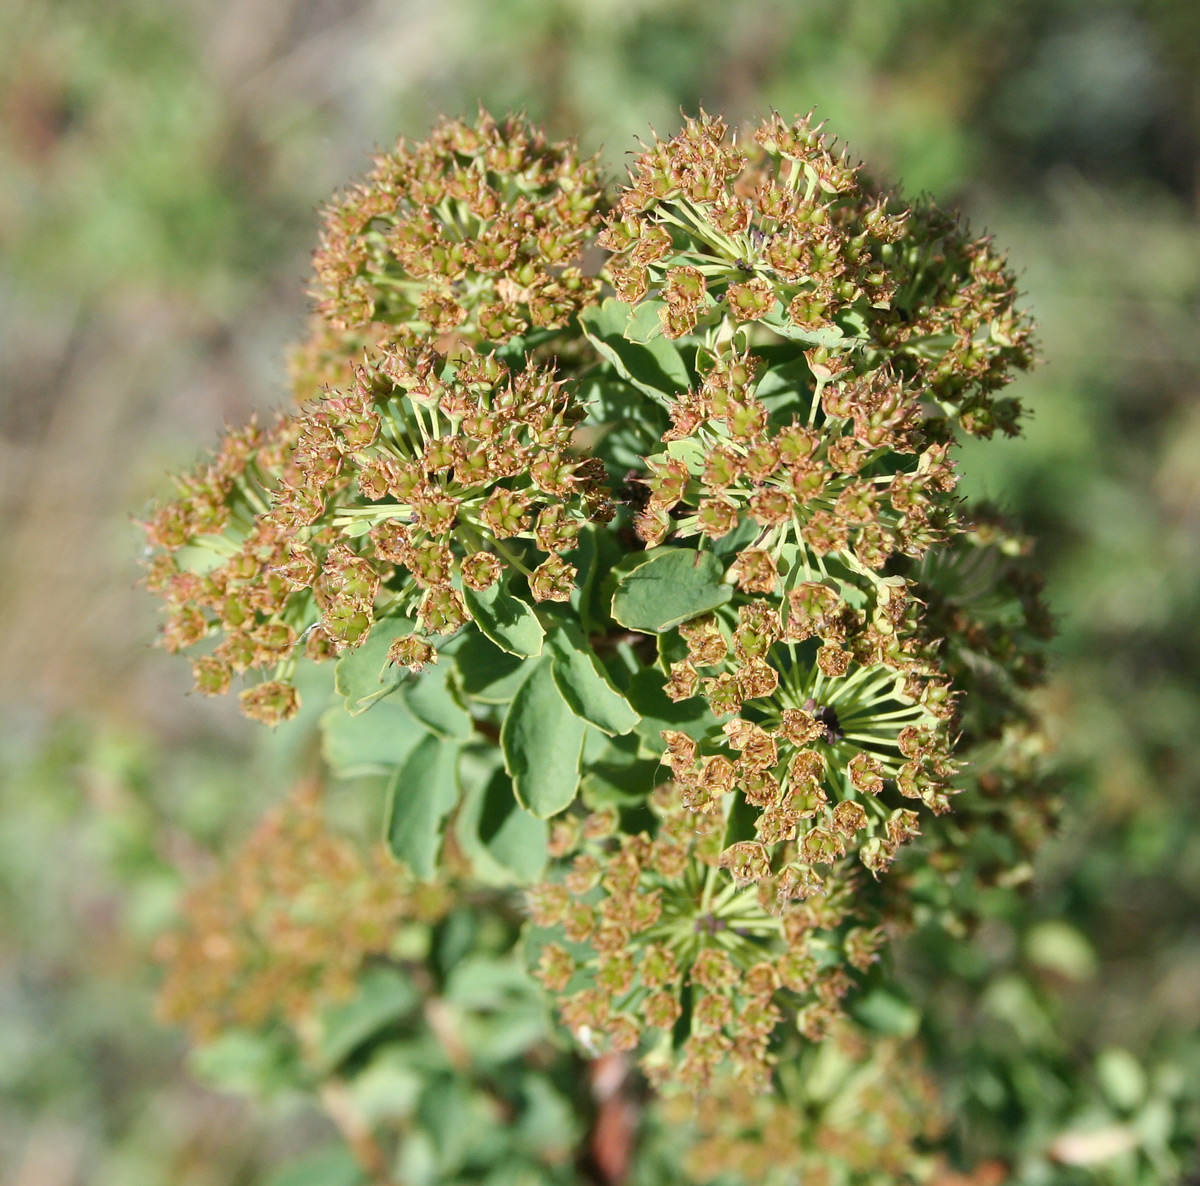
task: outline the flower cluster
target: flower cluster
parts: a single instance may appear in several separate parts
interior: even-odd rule
[[[403,919],[433,922],[449,907],[448,895],[438,887],[415,885],[379,852],[367,861],[351,842],[326,828],[317,794],[304,790],[269,812],[226,869],[191,892],[184,905],[185,926],[160,940],[159,955],[168,970],[158,1003],[164,1020],[185,1024],[197,1040],[208,1040],[231,1026],[258,1026],[277,1021],[295,1028],[320,1007],[353,995],[364,960],[387,952]]]
[[[693,1128],[696,1136],[683,1164],[693,1181],[702,1184],[716,1180],[750,1183],[799,1180],[812,1186],[831,1186],[835,1183],[888,1186],[928,1180],[933,1160],[920,1156],[919,1147],[942,1134],[946,1123],[934,1085],[921,1066],[917,1052],[897,1040],[867,1034],[853,1024],[839,1021],[821,1047],[795,1062],[776,1096],[748,1095],[735,1079],[721,1077],[698,1102],[681,1095],[663,1105],[663,1122]]]
[[[769,1083],[782,1021],[793,1016],[802,1035],[817,1040],[840,1015],[839,1002],[873,961],[886,936],[934,908],[947,926],[961,927],[962,886],[1013,878],[1045,835],[1053,811],[1040,773],[1045,743],[1022,692],[1037,680],[1048,618],[1015,541],[993,517],[975,511],[953,547],[908,564],[909,575],[853,581],[870,570],[837,569],[841,579],[799,584],[784,597],[746,597],[685,623],[663,641],[663,656],[684,652],[670,667],[665,691],[682,704],[704,698],[717,725],[701,735],[668,728],[662,735],[671,782],[654,793],[660,824],[645,834],[612,836],[613,820],[604,813],[560,825],[561,871],[530,895],[534,924],[559,932],[541,951],[538,973],[551,990],[564,993],[561,1017],[584,1042],[641,1048],[647,1073],[699,1089],[719,1071],[750,1087]],[[934,833],[897,875],[863,883],[856,861],[878,879],[928,825],[904,800],[931,810],[935,821],[967,789],[967,812]]]
[[[728,571],[742,595],[737,605],[679,627],[683,654],[671,663],[667,694],[681,702],[701,694],[724,725],[720,746],[702,745],[683,733],[664,734],[670,767],[692,807],[713,811],[721,796],[737,790],[760,811],[757,840],[739,842],[725,857],[737,875],[757,880],[778,871],[780,858],[767,848],[797,841],[802,864],[829,863],[860,843],[864,862],[878,873],[914,828],[899,822],[912,814],[884,808],[879,798],[886,779],[936,811],[945,810],[957,700],[907,577],[880,574],[886,564],[923,556],[955,532],[954,475],[943,444],[924,447],[911,470],[896,468],[896,458],[915,449],[918,406],[880,378],[830,382],[806,418],[775,430],[767,406],[753,394],[754,357],[747,352],[716,363],[700,392],[687,395],[673,407],[667,454],[649,458],[649,500],[639,517],[639,530],[652,543],[701,535],[717,546],[749,527],[755,537],[734,552]]]
[[[742,594],[733,605],[679,627],[682,654],[670,664],[667,694],[679,702],[703,695],[724,729],[719,745],[699,744],[685,733],[664,733],[669,764],[693,808],[712,811],[720,797],[736,790],[761,811],[757,842],[743,842],[727,857],[740,876],[759,879],[778,868],[764,847],[800,839],[800,853],[809,865],[839,858],[849,842],[870,837],[862,858],[876,872],[887,864],[905,834],[878,799],[886,778],[903,794],[945,811],[957,698],[907,578],[878,572],[889,562],[923,554],[954,525],[949,497],[954,481],[942,445],[925,449],[916,470],[846,478],[829,458],[845,456],[841,438],[793,425],[771,436],[762,406],[760,437],[735,444],[694,424],[688,443],[699,446],[690,465],[669,456],[649,459],[651,499],[641,518],[657,515],[681,537],[699,532],[718,542],[749,525],[757,537],[734,553],[728,571]],[[826,505],[813,507],[812,490],[831,490]],[[753,479],[744,474],[746,458],[763,459]],[[868,457],[883,464],[889,450],[884,445]],[[698,505],[696,514],[679,513],[687,499]],[[883,509],[877,491],[891,492]]]
[[[1036,586],[992,565],[998,529],[962,514],[950,452],[956,428],[982,435],[1015,429],[1020,406],[993,395],[1030,356],[1028,328],[1013,310],[1013,283],[999,258],[930,208],[911,210],[870,189],[805,119],[788,129],[777,117],[758,130],[749,153],[727,139],[723,123],[703,117],[639,157],[600,242],[615,253],[607,272],[639,327],[644,306],[656,312],[661,335],[694,360],[699,382],[670,402],[664,452],[648,457],[634,526],[643,543],[714,551],[736,592],[725,606],[687,621],[660,641],[667,696],[682,708],[704,701],[714,725],[662,731],[663,757],[691,840],[685,856],[675,845],[671,810],[656,831],[583,846],[566,873],[533,894],[534,922],[562,928],[563,942],[543,948],[539,974],[566,997],[561,1014],[574,1033],[644,1050],[645,1066],[701,1087],[727,1059],[744,1083],[764,1083],[782,1009],[797,1014],[802,1032],[817,1037],[838,1013],[837,1003],[882,941],[881,918],[902,925],[913,917],[890,889],[865,891],[851,858],[878,878],[924,828],[917,805],[943,816],[956,794],[1025,779],[1039,738],[1021,693],[1038,679],[1037,640],[1046,636]],[[945,873],[965,864],[979,810],[975,802],[964,823],[934,841]],[[1018,630],[979,619],[976,585],[1024,623]],[[993,695],[991,669],[1010,673],[1013,694]],[[701,956],[707,934],[717,955]]]
[[[665,731],[666,759],[690,809],[721,814],[725,797],[734,796],[754,811],[754,838],[740,839],[723,850],[720,861],[738,881],[777,879],[780,897],[803,897],[822,881],[817,867],[831,865],[853,850],[876,876],[892,862],[900,845],[920,831],[915,811],[895,804],[894,795],[918,801],[938,813],[948,810],[954,767],[949,729],[955,709],[944,682],[928,678],[932,668],[919,659],[857,662],[850,671],[852,649],[842,650],[845,639],[783,644],[768,664],[762,658],[745,660],[746,622],[763,603],[742,606],[736,630],[716,617],[687,629],[691,660],[714,661],[726,670],[705,678],[707,696],[725,718],[719,736],[699,741],[680,731]],[[755,665],[773,674],[746,696],[746,668]],[[827,604],[837,604],[828,586],[816,585],[811,592]],[[751,635],[766,654],[775,640],[760,630]],[[717,658],[718,640],[728,652]],[[831,649],[839,656],[835,665],[828,660]]]
[[[240,694],[247,714],[272,724],[296,713],[295,665],[357,648],[379,622],[368,651],[421,675],[445,640],[475,619],[483,633],[440,650],[456,715],[469,714],[467,746],[412,710],[412,727],[439,739],[405,754],[435,753],[455,779],[394,779],[392,794],[431,795],[420,832],[388,835],[407,860],[415,839],[441,848],[449,819],[463,859],[489,881],[544,869],[539,817],[550,820],[549,872],[529,893],[528,955],[584,1048],[634,1051],[653,1082],[735,1093],[779,1087],[799,1040],[846,1033],[843,1004],[894,933],[925,917],[965,929],[967,887],[1020,880],[1053,815],[1039,722],[1029,705],[1050,623],[1020,540],[987,508],[969,508],[956,493],[955,440],[1018,430],[1020,404],[997,393],[1032,355],[1005,261],[948,216],[875,187],[807,120],[767,119],[744,144],[704,115],[637,156],[628,186],[610,202],[589,163],[518,121],[442,122],[427,143],[380,156],[371,175],[328,211],[316,261],[318,313],[292,364],[298,406],[273,424],[228,433],[215,457],[149,518],[149,585],[167,601],[166,648],[208,647],[192,661],[198,688],[213,695],[252,668],[265,678]],[[585,277],[576,264],[603,220],[604,280]],[[494,764],[471,752],[497,744]]]
[[[347,388],[331,391],[266,433],[254,428],[229,434],[212,464],[181,483],[181,497],[156,511],[146,528],[153,549],[149,586],[163,594],[170,609],[163,642],[172,651],[190,647],[213,634],[224,635],[212,652],[193,661],[198,688],[211,695],[227,691],[233,675],[252,667],[274,669],[273,677],[241,693],[246,714],[271,723],[291,716],[299,703],[289,677],[301,638],[316,660],[362,641],[379,612],[415,616],[419,631],[398,636],[394,659],[417,671],[435,656],[427,636],[453,633],[470,619],[462,590],[481,592],[493,586],[507,569],[525,579],[534,600],[566,600],[576,572],[561,556],[573,547],[581,523],[613,515],[599,465],[572,452],[572,429],[583,414],[570,390],[547,369],[534,366],[514,373],[495,356],[464,351],[451,363],[438,354],[391,347],[364,356]],[[182,548],[204,549],[213,561],[202,574],[180,557]]]
[[[866,374],[886,365],[970,433],[1016,432],[1020,404],[994,397],[1013,369],[1031,362],[1029,327],[1014,309],[1013,277],[987,240],[970,240],[954,220],[927,204],[912,209],[866,181],[844,153],[837,154],[808,116],[790,125],[776,114],[756,129],[751,146],[738,145],[722,120],[701,114],[674,138],[648,147],[633,163],[630,184],[616,203],[599,242],[615,254],[607,269],[619,298],[634,306],[653,300],[667,338],[702,335],[710,345],[756,325],[809,346],[805,356],[818,383],[846,373]]]
[[[1052,621],[1041,596],[1042,580],[1029,564],[1030,541],[1016,534],[990,507],[968,507],[963,514],[963,530],[948,548],[929,553],[913,570],[914,594],[924,602],[923,628],[939,645],[939,663],[960,691],[955,722],[955,753],[965,758],[955,779],[963,790],[953,814],[933,822],[926,830],[929,859],[923,863],[915,853],[903,860],[884,886],[888,916],[903,924],[930,910],[953,931],[970,927],[972,904],[981,889],[998,884],[1016,886],[1032,878],[1031,859],[1056,825],[1059,789],[1046,761],[1051,748],[1029,694],[1041,682],[1044,666],[1043,643],[1052,635]]]
[[[790,400],[789,416],[776,399],[774,409],[756,393],[761,360],[749,351],[729,351],[713,356],[699,391],[686,393],[669,408],[673,425],[663,437],[667,452],[649,460],[648,501],[638,517],[638,533],[651,546],[670,538],[721,539],[747,518],[759,528],[751,545],[742,550],[737,567],[738,585],[748,592],[773,592],[788,581],[778,566],[784,548],[796,549],[791,578],[800,570],[821,571],[825,556],[846,557],[846,563],[879,569],[894,552],[918,557],[944,539],[953,521],[951,495],[957,480],[944,443],[925,443],[929,428],[920,418],[920,393],[880,370],[867,377],[819,383],[813,396]]]
[[[998,737],[1009,722],[1029,715],[1022,702],[1026,691],[1042,681],[1045,660],[1037,644],[1053,637],[1053,622],[1042,598],[1043,578],[1030,567],[1031,540],[1018,534],[989,506],[968,507],[962,516],[962,528],[950,547],[929,553],[914,572],[914,592],[924,605],[924,627],[931,636],[942,640],[941,663],[954,683],[985,682],[987,694],[971,697],[962,720],[964,736],[972,744]]]
[[[542,132],[515,118],[499,124],[483,113],[475,124],[443,120],[425,142],[409,147],[402,140],[393,151],[378,156],[369,175],[326,211],[319,250],[315,254],[316,295],[321,316],[338,332],[362,332],[373,340],[411,346],[450,336],[472,342],[504,342],[517,335],[563,327],[599,290],[599,281],[580,272],[578,259],[597,229],[604,199],[594,161],[580,159],[573,144],[548,144]]]
[[[883,934],[860,923],[846,925],[853,898],[853,875],[842,865],[798,902],[780,908],[774,882],[746,886],[722,874],[722,848],[729,822],[722,816],[689,810],[672,783],[656,789],[652,802],[659,819],[655,833],[619,834],[615,811],[594,813],[579,823],[561,822],[554,843],[559,856],[573,855],[561,875],[536,886],[527,896],[532,922],[543,939],[535,974],[560,1000],[561,1019],[585,1045],[626,1050],[643,1045],[642,1067],[659,1084],[673,1079],[694,1090],[706,1089],[718,1072],[730,1075],[746,1087],[761,1091],[771,1079],[771,1041],[786,1007],[806,1036],[817,1040],[841,1014],[839,1003],[852,984],[847,967],[864,971],[874,962]],[[688,1035],[676,1051],[674,1038],[682,1017]]]

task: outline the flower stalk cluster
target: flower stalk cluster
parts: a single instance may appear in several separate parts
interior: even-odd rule
[[[300,791],[266,815],[236,855],[218,874],[192,891],[184,904],[184,925],[160,940],[157,954],[167,970],[158,1006],[164,1019],[185,1024],[196,1040],[209,1039],[233,1026],[253,1028],[280,1023],[301,1034],[320,1007],[348,1000],[356,991],[358,975],[366,961],[390,950],[400,924],[409,919],[432,923],[444,914],[451,901],[442,889],[415,884],[379,850],[367,858],[350,841],[328,829],[323,819],[319,798],[312,789]]]
[[[652,803],[659,822],[653,834],[615,835],[616,813],[592,813],[578,828],[560,827],[554,845],[573,856],[561,875],[531,890],[529,904],[532,924],[560,936],[541,947],[535,974],[550,991],[565,994],[560,1010],[567,1026],[597,1046],[606,1042],[619,1051],[643,1047],[642,1066],[653,1082],[675,1081],[696,1091],[708,1088],[718,1073],[728,1074],[754,1092],[768,1085],[775,1057],[770,1044],[787,1008],[806,1037],[817,1041],[840,1015],[839,1002],[851,986],[844,965],[864,971],[875,962],[883,934],[861,925],[846,926],[854,893],[853,878],[843,871],[780,910],[773,883],[750,884],[723,875],[725,818],[687,808],[675,783],[666,783],[656,791]],[[676,1052],[671,1037],[686,1008],[689,1035]]]
[[[340,335],[368,332],[398,345],[415,346],[445,338],[502,343],[532,330],[558,330],[599,293],[599,281],[582,273],[578,264],[602,213],[602,192],[595,160],[581,160],[573,144],[550,144],[539,130],[516,118],[499,124],[483,113],[475,124],[451,120],[440,123],[426,142],[410,147],[401,141],[394,150],[377,156],[370,174],[326,210],[315,265],[317,312]]]
[[[608,271],[619,297],[635,307],[653,301],[667,338],[702,335],[711,342],[727,339],[739,329],[760,324],[809,347],[804,353],[819,384],[849,372],[860,374],[886,367],[969,433],[988,436],[997,429],[1016,433],[1021,405],[994,394],[1008,382],[1012,368],[1030,365],[1030,328],[1015,308],[1012,277],[987,240],[971,240],[953,219],[927,204],[910,207],[868,180],[807,116],[789,124],[776,114],[757,127],[749,144],[737,143],[722,119],[701,114],[670,140],[653,144],[635,159],[629,184],[616,203],[599,242],[615,254]]]
[[[389,842],[413,866],[414,843],[451,850],[491,885],[505,878],[527,886],[529,963],[583,1050],[632,1052],[656,1086],[774,1091],[798,1042],[845,1032],[844,1006],[895,935],[924,918],[965,930],[964,883],[1017,884],[1053,818],[1042,736],[1029,700],[1051,625],[1022,542],[988,508],[967,506],[957,492],[956,441],[1019,431],[1020,404],[1000,391],[1033,355],[1005,260],[951,217],[877,186],[810,121],[769,118],[743,141],[704,114],[637,155],[626,187],[606,189],[592,164],[518,121],[442,122],[425,144],[397,147],[327,212],[316,268],[314,329],[294,360],[299,403],[272,424],[228,433],[214,457],[149,517],[149,586],[167,601],[166,649],[192,651],[197,688],[218,695],[247,672],[263,677],[240,693],[246,714],[273,725],[296,714],[298,663],[336,658],[340,675],[358,670],[371,695],[344,704],[351,715],[394,693],[409,731],[394,763]],[[610,254],[597,276],[578,268],[593,239]],[[335,712],[323,727],[358,737]]]
[[[920,1064],[919,1052],[893,1038],[867,1037],[859,1027],[845,1022],[837,1024],[820,1046],[801,1053],[785,1070],[778,1093],[771,1097],[747,1093],[735,1079],[720,1078],[699,1102],[682,1096],[665,1104],[668,1121],[695,1129],[695,1142],[687,1152],[685,1167],[692,1180],[702,1184],[728,1177],[747,1182],[795,1179],[816,1183],[903,1183],[928,1181],[933,1159],[921,1149],[943,1134],[947,1119],[933,1083]]]
[[[210,695],[225,692],[235,674],[260,667],[271,677],[241,694],[246,714],[271,724],[294,715],[299,701],[290,679],[299,649],[318,661],[362,642],[379,613],[414,617],[418,629],[398,635],[394,659],[417,671],[435,657],[429,636],[452,634],[469,621],[462,590],[485,592],[509,572],[525,580],[535,601],[566,601],[576,572],[561,556],[573,547],[582,522],[612,517],[613,507],[594,463],[571,452],[572,428],[584,413],[550,369],[533,366],[515,373],[494,356],[465,351],[450,364],[436,354],[390,348],[364,356],[347,391],[333,392],[280,422],[271,434],[252,430],[228,438],[213,463],[183,484],[182,497],[160,508],[146,527],[151,543],[160,549],[152,562],[151,587],[163,593],[171,610],[162,639],[168,650],[182,650],[219,635],[213,651],[194,660],[197,688]],[[206,550],[215,562],[201,575],[180,567],[177,553],[188,546]]]

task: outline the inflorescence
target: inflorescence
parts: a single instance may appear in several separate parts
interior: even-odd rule
[[[480,627],[478,598],[492,590],[516,599],[560,640],[564,614],[586,622],[585,667],[637,718],[648,684],[673,728],[635,731],[633,757],[661,764],[632,801],[588,798],[553,813],[550,871],[528,894],[531,957],[565,1024],[587,1049],[637,1050],[651,1079],[705,1089],[725,1077],[759,1090],[773,1081],[791,1033],[813,1041],[842,1025],[842,1002],[878,959],[887,937],[929,910],[952,916],[954,879],[998,876],[974,841],[985,826],[1012,839],[1011,861],[1022,866],[1053,814],[1039,759],[1045,747],[1028,699],[1051,626],[1019,539],[987,508],[968,508],[956,492],[955,440],[1019,431],[1020,404],[999,392],[1033,352],[1005,260],[928,202],[911,206],[873,183],[807,119],[768,118],[745,143],[705,114],[637,155],[626,188],[608,194],[591,163],[519,122],[442,123],[426,143],[380,156],[368,177],[328,211],[316,265],[317,320],[293,362],[301,404],[273,424],[228,433],[215,456],[148,520],[150,587],[167,600],[166,648],[208,647],[192,661],[198,689],[216,695],[252,668],[266,676],[240,693],[246,714],[272,724],[296,713],[295,665],[351,652],[378,626],[390,635],[389,661],[420,676],[448,636]],[[610,594],[637,566],[678,548],[715,562],[720,578],[707,603],[632,637]],[[503,746],[506,704],[469,705],[478,743]],[[582,392],[623,392],[625,419],[604,421]],[[584,275],[579,257],[594,240],[611,254],[599,275]],[[655,451],[621,440],[626,425],[662,434]],[[590,317],[604,310],[628,328],[602,341]],[[630,353],[655,348],[653,373]]]
[[[327,828],[316,793],[303,789],[267,814],[227,867],[191,892],[184,905],[184,925],[160,941],[158,952],[167,973],[158,1004],[164,1019],[184,1023],[198,1040],[209,1039],[230,1028],[282,1024],[300,1035],[319,1008],[353,997],[363,964],[391,949],[398,925],[410,918],[433,923],[445,913],[449,900],[442,888],[417,884],[379,851],[368,859],[350,841]]]
[[[549,144],[541,132],[516,118],[499,125],[484,113],[477,122],[443,121],[426,142],[409,148],[402,140],[393,151],[379,155],[369,176],[326,210],[320,246],[314,258],[318,314],[339,334],[364,335],[376,341],[380,330],[394,344],[416,346],[453,336],[461,340],[502,343],[532,330],[559,330],[599,293],[599,280],[580,271],[580,256],[596,232],[604,198],[595,161],[581,159],[573,144]]]

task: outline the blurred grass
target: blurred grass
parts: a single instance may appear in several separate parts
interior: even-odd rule
[[[203,867],[288,780],[286,743],[263,745],[227,706],[187,698],[187,669],[148,648],[156,626],[150,600],[135,589],[136,514],[222,425],[284,399],[280,349],[301,327],[317,205],[398,132],[420,136],[435,114],[518,107],[603,154],[614,171],[649,125],[666,134],[699,103],[737,120],[774,106],[789,114],[815,106],[876,170],[964,209],[1011,251],[1040,326],[1044,366],[1020,385],[1034,414],[1023,440],[970,448],[962,459],[970,490],[997,499],[1035,531],[1061,628],[1047,700],[1068,786],[1065,833],[1045,857],[1035,906],[998,926],[976,972],[979,984],[1037,965],[1026,940],[1041,919],[1063,922],[1091,956],[1051,978],[1063,1066],[1083,1067],[1104,1047],[1195,1062],[1200,1017],[1200,575],[1200,6],[1187,0],[763,0],[445,0],[437,5],[379,0],[8,0],[0,9],[0,802],[0,1178],[20,1185],[246,1182],[296,1136],[199,1090],[180,1069],[177,1043],[152,1025],[149,945],[186,873]],[[1014,1032],[998,1021],[969,1056],[982,1068]]]

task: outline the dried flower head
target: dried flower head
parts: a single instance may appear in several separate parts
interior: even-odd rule
[[[415,884],[379,852],[367,860],[350,841],[327,829],[317,795],[303,790],[270,812],[224,870],[192,891],[184,905],[184,927],[161,940],[158,953],[167,969],[158,1007],[164,1020],[185,1024],[195,1039],[206,1042],[230,1027],[281,1023],[296,1029],[319,1008],[352,995],[364,960],[388,951],[401,920],[436,921],[449,905],[447,892],[435,886]]]
[[[451,119],[439,123],[426,141],[409,146],[402,139],[392,151],[378,156],[369,175],[327,209],[315,260],[316,296],[321,317],[338,333],[366,333],[373,341],[412,346],[448,338],[472,342],[500,342],[535,331],[559,329],[598,293],[599,281],[580,272],[580,255],[596,231],[604,200],[594,160],[581,159],[572,143],[550,144],[542,132],[517,117],[498,123],[483,112],[474,124]]]
[[[573,449],[573,429],[583,414],[571,387],[536,365],[514,372],[497,357],[464,351],[452,362],[433,352],[388,348],[355,367],[350,386],[330,391],[266,433],[255,427],[228,435],[214,461],[181,484],[181,497],[157,510],[146,527],[152,549],[149,584],[169,605],[162,641],[173,652],[217,636],[216,649],[196,662],[197,687],[208,695],[227,691],[232,675],[254,667],[269,672],[268,680],[241,693],[243,710],[254,718],[273,724],[294,714],[299,702],[289,680],[300,648],[317,660],[362,642],[378,615],[415,618],[419,635],[451,635],[470,620],[465,595],[487,591],[508,573],[526,581],[533,600],[565,600],[576,573],[561,554],[574,548],[581,524],[613,514],[600,470]],[[417,671],[433,654],[418,637],[395,659]],[[196,554],[206,558],[202,573],[194,564]]]
[[[696,337],[709,345],[756,330],[800,344],[818,388],[836,378],[868,375],[886,364],[897,385],[881,408],[861,407],[862,427],[894,431],[917,398],[929,400],[970,433],[1015,432],[1020,405],[994,396],[1013,369],[1031,361],[1029,325],[1014,309],[1014,278],[986,240],[971,239],[955,219],[924,203],[911,207],[871,183],[807,116],[789,124],[775,113],[744,144],[731,137],[723,120],[701,114],[672,139],[653,143],[634,160],[629,185],[615,204],[600,242],[614,254],[607,271],[620,299],[635,307],[652,301],[666,338]]]

